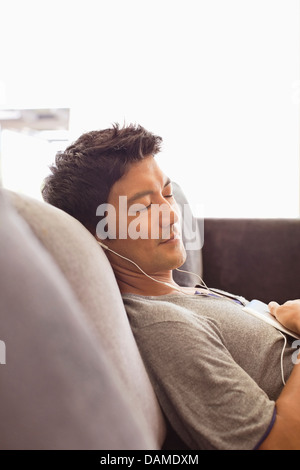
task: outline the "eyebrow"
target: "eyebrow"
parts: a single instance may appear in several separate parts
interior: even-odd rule
[[[136,200],[144,197],[145,196],[150,195],[154,193],[154,191],[150,190],[146,190],[138,192],[132,196],[128,199],[128,203],[131,203]],[[171,182],[170,178],[167,178],[167,179],[163,187],[164,188],[170,184]]]

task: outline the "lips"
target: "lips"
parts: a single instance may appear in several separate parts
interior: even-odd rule
[[[161,241],[160,244],[163,244],[168,243],[174,240],[175,241],[180,239],[180,238],[177,232],[173,232],[170,237],[171,238],[166,239]]]

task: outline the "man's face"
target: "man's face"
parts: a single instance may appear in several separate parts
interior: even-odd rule
[[[108,201],[116,210],[116,239],[107,239],[103,242],[110,248],[133,261],[149,274],[174,269],[184,264],[186,253],[181,238],[181,234],[179,214],[179,209],[172,195],[172,186],[170,180],[162,172],[153,157],[149,156],[138,162],[131,164],[125,174],[112,186],[109,196]],[[114,256],[113,262],[128,268],[128,262]],[[136,236],[137,232],[142,233],[142,238]],[[127,206],[119,202],[127,200]],[[124,226],[128,232],[124,235]],[[120,229],[123,234],[120,240]],[[132,264],[129,269],[135,269]]]

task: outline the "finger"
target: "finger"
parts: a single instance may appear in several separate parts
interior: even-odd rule
[[[277,302],[273,301],[272,301],[270,302],[269,302],[268,306],[271,314],[274,316],[276,315],[276,312],[279,306],[280,306]]]

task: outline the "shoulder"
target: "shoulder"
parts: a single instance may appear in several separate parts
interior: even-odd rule
[[[126,294],[122,295],[123,301],[130,323],[136,327],[143,327],[163,322],[177,322],[190,324],[192,322],[196,321],[196,316],[192,310],[183,305],[180,305],[171,301],[171,296],[148,297],[131,294]]]
[[[179,339],[184,337],[188,331],[189,336],[197,338],[197,343],[199,339],[208,336],[211,342],[213,336],[220,338],[219,331],[215,324],[211,319],[204,315],[200,315],[188,304],[183,301],[186,299],[171,298],[171,296],[148,297],[131,294],[123,295],[123,300],[127,315],[133,332],[140,337],[147,338],[150,336],[157,338],[162,335],[161,341],[165,335],[169,337],[171,333],[173,338]]]

